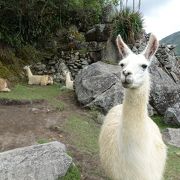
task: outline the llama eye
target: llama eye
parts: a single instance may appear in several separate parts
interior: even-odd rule
[[[147,67],[147,66],[148,65],[144,64],[140,66],[145,70]]]
[[[122,67],[124,67],[124,64],[122,63],[119,65]]]

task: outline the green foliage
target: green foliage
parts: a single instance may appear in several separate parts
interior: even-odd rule
[[[86,30],[93,25],[100,22],[100,18],[102,13],[102,9],[105,4],[107,0],[46,0],[35,0],[37,1],[29,0],[18,0],[20,1],[12,0],[0,0],[0,40],[9,44],[16,47],[20,47],[26,43],[35,44],[40,40],[45,37],[49,37],[55,32],[63,27],[68,27],[71,25],[76,25],[80,29],[85,31]]]
[[[11,80],[16,81],[21,78],[22,72],[22,66],[23,62],[20,58],[16,57],[15,53],[12,49],[8,48],[1,49],[0,47],[0,65],[1,63],[0,70],[0,77],[4,77],[3,78]]]
[[[17,56],[24,60],[26,63],[25,65],[34,63],[35,62],[41,62],[44,58],[44,54],[36,49],[32,46],[27,44],[28,45],[23,46],[22,48],[18,49],[16,55],[17,53]]]
[[[8,68],[4,66],[0,66],[0,76],[1,78],[5,78],[6,80],[7,77],[11,77],[12,76],[11,72],[7,69]]]
[[[143,19],[141,14],[139,13],[141,12],[132,12],[130,9],[126,8],[119,12],[119,14],[114,18],[113,27],[113,36],[115,37],[119,34],[121,35],[125,42],[129,44],[133,44],[139,37],[142,31],[143,25]]]
[[[71,36],[72,37],[76,40],[82,42],[86,41],[85,40],[85,38],[83,34],[78,31],[77,27],[73,25],[74,26],[70,26],[68,30],[69,38]]]

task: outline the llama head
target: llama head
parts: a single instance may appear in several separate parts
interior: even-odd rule
[[[30,65],[26,65],[26,67],[25,65],[23,69],[26,70],[30,69],[31,66]]]
[[[70,76],[71,73],[69,72],[71,71],[65,70],[64,73],[65,76]]]
[[[148,44],[146,48],[142,53],[137,55],[133,53],[123,41],[120,35],[119,34],[116,40],[116,41],[119,52],[123,58],[119,63],[122,69],[121,75],[121,79],[122,85],[126,88],[137,88],[143,85],[144,83],[147,79],[149,75],[148,70],[151,60],[156,51],[158,47],[158,41],[156,37],[152,34],[151,35]]]
[[[51,84],[52,86],[53,82],[53,77],[48,75],[48,84]]]

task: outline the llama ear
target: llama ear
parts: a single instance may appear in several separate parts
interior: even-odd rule
[[[128,55],[132,53],[132,52],[124,42],[119,34],[116,39],[116,41],[119,52],[123,58],[127,57]]]
[[[146,59],[151,60],[151,59],[156,52],[158,48],[159,44],[159,43],[155,35],[151,34],[149,40],[148,44],[144,52],[143,53]]]

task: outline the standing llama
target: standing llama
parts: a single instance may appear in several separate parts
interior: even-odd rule
[[[24,69],[25,70],[27,71],[28,79],[28,83],[29,85],[33,85],[33,84],[37,85],[41,84],[39,85],[44,85],[53,84],[53,78],[51,76],[47,75],[33,75],[30,69],[30,66],[25,66]]]
[[[114,180],[162,180],[166,158],[166,147],[162,140],[161,134],[157,125],[149,118],[147,110],[147,106],[149,98],[150,86],[150,81],[148,69],[152,58],[158,47],[158,42],[155,36],[151,34],[148,44],[144,52],[138,55],[134,54],[123,41],[120,35],[118,36],[116,40],[119,52],[122,55],[123,59],[119,64],[122,68],[121,79],[122,84],[125,89],[123,104],[113,107],[109,112],[106,117],[100,133],[99,143],[100,147],[100,156],[103,167],[108,176]]]
[[[67,89],[69,89],[73,90],[74,89],[73,84],[74,86],[74,82],[71,80],[71,76],[69,71],[67,69],[65,72],[65,85]]]

